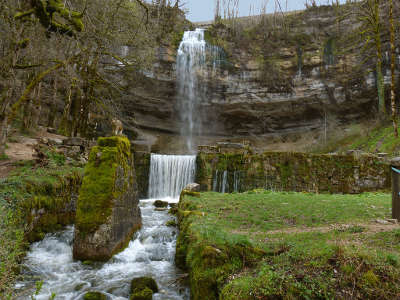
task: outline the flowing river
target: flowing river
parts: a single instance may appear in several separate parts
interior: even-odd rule
[[[134,277],[148,276],[155,279],[159,287],[159,293],[153,295],[153,299],[190,299],[189,289],[181,283],[182,272],[176,268],[174,260],[177,233],[177,228],[165,226],[167,222],[176,218],[165,211],[155,210],[153,203],[155,199],[161,199],[170,203],[177,203],[176,191],[183,189],[186,184],[193,182],[195,169],[195,156],[180,156],[152,155],[150,179],[151,184],[150,191],[154,199],[140,200],[143,226],[130,242],[128,247],[122,252],[116,255],[106,263],[97,263],[89,265],[73,260],[72,254],[73,232],[74,228],[71,226],[60,232],[47,235],[42,241],[32,244],[24,262],[23,273],[24,280],[17,283],[16,288],[18,295],[17,299],[29,299],[35,292],[36,282],[43,282],[43,286],[36,297],[37,300],[48,300],[54,292],[56,299],[83,299],[84,294],[89,291],[99,291],[106,295],[108,299],[129,299],[129,290],[130,282]],[[172,193],[173,198],[168,197],[167,193]]]

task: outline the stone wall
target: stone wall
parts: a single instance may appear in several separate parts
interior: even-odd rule
[[[301,153],[273,152],[267,152],[261,155],[235,154],[200,153],[197,158],[196,182],[200,183],[202,191],[241,192],[259,188],[263,188],[281,191],[294,191],[342,193],[359,193],[363,192],[390,189],[390,174],[388,165],[374,156],[362,155],[358,157],[351,155],[317,155]]]

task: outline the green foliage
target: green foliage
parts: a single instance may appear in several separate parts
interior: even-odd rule
[[[64,166],[65,164],[66,158],[64,154],[55,152],[56,151],[47,151],[46,154],[49,159],[51,163],[55,164],[57,166]]]
[[[4,205],[4,203],[0,203],[0,258],[1,256],[0,265],[0,298],[6,299],[6,295],[11,294],[12,290],[12,285],[16,278],[16,270],[18,270],[20,260],[21,260],[25,253],[24,249],[25,245],[23,228],[21,227],[20,220],[20,216],[18,213],[8,209]]]

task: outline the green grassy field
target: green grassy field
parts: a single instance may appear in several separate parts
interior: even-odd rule
[[[179,213],[183,235],[178,239],[177,258],[182,260],[182,252],[187,253],[184,258],[192,278],[207,280],[214,294],[210,297],[194,292],[193,299],[294,299],[396,299],[400,297],[400,226],[395,224],[380,225],[375,220],[391,218],[391,198],[389,194],[334,195],[297,193],[282,193],[259,190],[240,194],[202,193],[200,198],[186,196],[181,200]]]

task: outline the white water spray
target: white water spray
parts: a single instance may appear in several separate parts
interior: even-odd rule
[[[192,155],[166,155],[152,154],[151,156],[149,186],[149,198],[153,199],[170,197],[174,198],[178,197],[184,187],[188,184],[194,182],[196,156]]]

